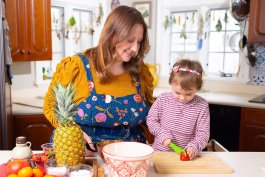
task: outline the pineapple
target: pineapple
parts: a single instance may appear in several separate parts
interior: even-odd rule
[[[54,88],[53,92],[55,99],[56,104],[55,107],[55,112],[58,124],[58,126],[55,130],[54,137],[54,147],[55,157],[58,165],[61,166],[65,165],[72,166],[77,165],[83,163],[85,155],[85,141],[83,137],[83,132],[79,125],[75,124],[74,117],[76,113],[74,110],[73,98],[75,93],[74,85],[70,83],[66,88],[59,83],[58,82]]]

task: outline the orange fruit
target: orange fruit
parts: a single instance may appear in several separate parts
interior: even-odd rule
[[[19,170],[18,173],[18,177],[31,177],[33,174],[33,169],[31,167],[27,166],[28,167],[25,167]]]
[[[33,171],[33,177],[43,177],[43,171],[42,173],[41,169],[37,168],[34,168]]]
[[[15,174],[11,174],[6,177],[19,177]]]

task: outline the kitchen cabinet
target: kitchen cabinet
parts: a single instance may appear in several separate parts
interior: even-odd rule
[[[15,138],[19,136],[26,136],[28,141],[30,141],[32,145],[30,149],[37,150],[41,150],[41,144],[46,143],[50,142],[49,141],[50,136],[53,130],[54,129],[50,123],[45,117],[42,113],[38,115],[15,115],[13,116],[14,126],[14,147],[15,145]]]
[[[233,106],[219,105],[211,104],[209,105],[210,113],[210,139],[214,139],[227,149],[229,151],[238,151],[239,147],[240,122],[241,108],[239,107]]]
[[[260,151],[264,152],[265,150],[265,109],[246,108],[242,108],[241,126],[240,135],[240,151]]]
[[[248,38],[248,43],[254,44],[255,43],[265,43],[265,25],[264,21],[265,15],[265,1],[263,0],[251,0],[250,3],[249,23]]]
[[[51,0],[6,0],[6,17],[8,21],[10,42],[12,48],[11,53],[13,61],[27,61],[48,60],[52,59],[51,22]]]

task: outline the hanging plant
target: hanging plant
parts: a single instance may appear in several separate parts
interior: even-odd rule
[[[168,14],[165,18],[164,27],[166,31],[167,29],[170,25],[171,24],[176,24],[177,22],[176,18],[174,15],[173,18],[168,16]]]
[[[181,22],[181,18],[182,17],[178,16],[178,26],[180,26]]]
[[[103,9],[101,4],[100,2],[99,8],[99,12],[96,22],[97,26],[101,24],[101,22],[103,15]]]
[[[175,24],[176,24],[176,17],[174,16],[172,20],[172,23]]]
[[[226,11],[225,14],[223,21],[226,23],[228,22],[228,16]]]
[[[170,21],[168,15],[165,17],[164,27],[166,31],[169,26],[170,24]]]
[[[186,41],[187,37],[186,30],[185,25],[186,27],[186,21],[183,25],[183,26],[182,30],[180,34],[180,38],[184,38]]]
[[[195,13],[196,12],[192,12],[192,16],[191,21],[193,26],[195,19],[194,21]]]
[[[223,31],[222,30],[222,24],[220,18],[219,18],[215,27],[217,32]]]
[[[71,16],[69,20],[68,21],[65,26],[66,32],[65,38],[68,39],[69,38],[69,34],[70,28],[72,28],[74,25],[75,27],[76,21],[74,17],[75,16]]]
[[[76,21],[74,17],[72,15],[71,18],[69,20],[70,27],[73,27],[76,23]]]
[[[198,31],[198,38],[201,38],[203,36],[204,22],[202,15],[200,15],[199,18],[199,22],[198,26],[199,24]]]

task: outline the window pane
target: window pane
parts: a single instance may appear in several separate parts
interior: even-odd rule
[[[174,33],[172,34],[171,43],[171,50],[174,51],[184,51],[184,39],[182,38],[180,38],[180,33]]]
[[[62,31],[52,31],[52,51],[55,52],[64,52],[63,49],[64,51],[63,47],[64,43],[64,37]]]
[[[219,73],[219,69],[221,71],[223,71],[223,58],[224,54],[222,53],[209,53],[208,66],[208,72],[211,73]]]
[[[226,29],[229,30],[240,30],[240,27],[239,22],[236,21],[231,15],[230,11],[228,9],[227,11],[228,21],[226,25],[227,25]]]
[[[75,18],[76,24],[74,26],[76,31],[80,31],[80,12],[78,10],[74,10],[73,13],[73,17]]]
[[[61,30],[63,29],[64,19],[63,12],[63,8],[59,7],[52,7],[51,10],[52,26],[52,30]]]
[[[187,38],[185,42],[186,46],[185,47],[187,52],[196,52],[197,50],[197,33],[187,33]]]
[[[239,45],[240,37],[241,35],[239,31],[234,32],[233,31],[231,32],[227,32],[226,35],[225,41],[226,39],[225,46],[225,51],[228,52],[238,52],[239,50]]]
[[[224,72],[227,73],[237,73],[239,65],[239,54],[237,53],[226,53],[225,57],[224,68]]]
[[[211,32],[210,35],[210,39],[209,52],[224,52],[224,37],[225,33],[223,32]]]

